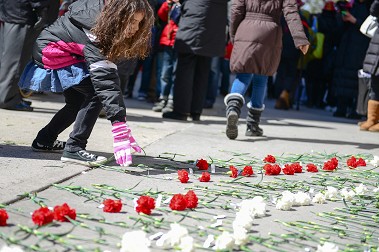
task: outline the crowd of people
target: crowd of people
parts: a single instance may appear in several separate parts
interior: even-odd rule
[[[246,96],[250,97],[246,105],[248,109],[246,136],[263,136],[263,130],[259,125],[266,97],[276,99],[275,108],[287,110],[299,104],[322,109],[333,109],[333,116],[359,119],[367,116],[367,120],[359,125],[360,129],[379,132],[379,100],[377,72],[379,35],[371,39],[360,32],[359,27],[369,15],[379,16],[378,0],[325,1],[291,0],[272,0],[257,4],[253,1],[229,0],[60,0],[0,0],[0,108],[23,111],[33,111],[32,103],[21,96],[24,90],[36,92],[58,92],[64,95],[66,104],[38,134],[32,145],[34,151],[63,151],[62,160],[90,165],[103,162],[107,159],[86,152],[86,144],[98,116],[104,116],[111,122],[116,161],[121,165],[129,165],[131,161],[131,149],[140,150],[126,121],[124,98],[134,98],[133,93],[138,93],[137,100],[153,103],[152,110],[161,113],[163,118],[186,121],[199,121],[204,109],[212,109],[217,96],[223,95],[226,107],[226,135],[230,140],[238,137],[238,121]],[[371,90],[367,114],[356,113],[359,80],[358,73],[362,68],[371,81]],[[57,140],[59,134],[74,122],[74,128],[67,142]],[[135,86],[139,86],[138,92],[134,91]]]

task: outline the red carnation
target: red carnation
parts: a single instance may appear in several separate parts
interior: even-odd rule
[[[198,203],[198,198],[196,194],[195,194],[193,190],[189,190],[185,196],[187,204],[186,207],[192,209],[197,207]]]
[[[230,168],[229,166],[231,173],[230,177],[237,178],[238,174],[238,170],[232,165],[230,165]]]
[[[364,159],[360,158],[359,158],[357,162],[357,165],[360,166],[366,166],[366,163]]]
[[[0,209],[0,226],[5,226],[8,224],[6,223],[8,218],[9,218],[7,213],[5,209]]]
[[[60,205],[54,207],[54,219],[61,222],[69,222],[69,218],[68,220],[67,217],[74,220],[76,219],[76,210],[69,207],[70,206],[66,203],[65,202],[62,206],[58,206]]]
[[[276,164],[272,165],[270,164],[266,164],[263,168],[265,171],[265,175],[279,175],[281,171],[281,170],[280,166]]]
[[[302,165],[301,167],[300,163],[296,162],[296,163],[291,164],[291,166],[294,170],[295,173],[302,173]]]
[[[179,179],[181,183],[187,183],[189,180],[188,172],[187,171],[183,169],[184,170],[179,170],[178,173],[178,179]]]
[[[338,164],[338,161],[335,157],[325,162],[324,163],[323,170],[329,171],[333,171],[337,168]]]
[[[356,168],[357,166],[357,161],[355,157],[353,156],[347,160],[347,166],[350,168]]]
[[[169,205],[172,210],[182,211],[186,209],[187,207],[187,201],[184,195],[180,194],[175,194],[171,200]]]
[[[282,170],[284,174],[289,175],[294,175],[295,171],[294,167],[293,166],[289,164],[285,164],[285,166]]]
[[[271,163],[275,163],[276,161],[275,157],[271,155],[267,155],[264,159],[263,161],[266,162]]]
[[[253,170],[251,166],[245,166],[242,172],[242,176],[250,177],[251,176],[254,174]]]
[[[358,160],[353,156],[347,160],[347,166],[350,168],[355,168],[359,166],[366,166],[366,162],[361,158],[358,159]]]
[[[307,166],[307,171],[310,172],[318,172],[318,169],[316,165],[312,164],[307,164],[306,168]]]
[[[200,178],[199,179],[200,182],[209,182],[210,180],[210,174],[207,172],[202,172],[202,174]]]
[[[152,197],[148,196],[140,196],[140,197],[137,201],[137,205],[136,210],[139,214],[141,212],[147,215],[149,215],[151,214],[151,210],[155,208],[155,201]]]
[[[330,160],[331,162],[335,167],[336,169],[338,165],[338,159],[335,157],[334,157]]]
[[[116,213],[120,212],[122,208],[122,204],[121,200],[117,200],[107,199],[103,201],[103,206],[104,204],[103,211],[105,212]]]
[[[33,223],[39,226],[42,226],[46,224],[51,223],[54,219],[54,215],[53,211],[52,211],[46,207],[41,207],[33,212],[32,217],[32,219]]]
[[[199,170],[208,170],[208,166],[209,166],[207,161],[203,159],[201,159],[197,161],[196,166],[197,166]]]

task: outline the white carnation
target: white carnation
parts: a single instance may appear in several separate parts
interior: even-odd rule
[[[135,231],[127,232],[123,235],[122,239],[120,252],[136,252],[134,251],[149,252],[150,250],[149,248],[150,244],[150,240],[146,237],[146,233],[144,231],[140,230],[141,231]]]
[[[326,242],[321,246],[322,245],[318,245],[317,250],[316,252],[338,252],[339,249],[337,245],[333,243],[327,242]]]
[[[327,186],[327,191],[325,193],[325,197],[328,199],[334,199],[338,197],[338,192],[337,188],[331,186]]]
[[[363,195],[368,192],[368,190],[366,186],[361,183],[358,187],[355,188],[355,191],[357,195]]]
[[[215,241],[215,246],[212,248],[217,251],[230,250],[233,248],[234,244],[234,240],[233,235],[226,231],[224,231],[220,236],[219,235]]]
[[[374,159],[372,160],[370,160],[370,164],[374,166],[375,167],[379,167],[379,156],[374,156]]]
[[[314,196],[314,197],[312,201],[313,203],[324,204],[326,200],[326,199],[325,195],[320,192],[318,193]]]
[[[280,199],[279,199],[276,204],[276,209],[281,210],[286,210],[284,211],[290,210],[293,204],[290,200],[284,198],[284,197]]]
[[[170,228],[171,228],[169,232],[163,235],[162,236],[161,238],[157,240],[156,244],[158,247],[169,248],[180,244],[181,238],[182,238],[188,235],[188,230],[180,225],[176,223],[172,223],[171,225],[170,223]]]
[[[22,248],[17,246],[11,245],[13,246],[3,246],[0,250],[0,252],[23,252]]]
[[[248,211],[254,219],[256,217],[261,217],[265,216],[266,212],[266,203],[264,203],[264,201],[263,197],[259,196],[257,196],[252,199],[244,200],[240,203],[240,209],[243,211]]]
[[[235,227],[233,225],[233,235],[235,242],[236,245],[242,245],[246,244],[249,240],[248,239],[248,231],[245,229],[239,226]]]
[[[353,190],[348,190],[347,188],[343,188],[340,192],[341,195],[345,200],[350,201],[354,198],[356,194],[355,193]]]
[[[247,229],[245,230],[250,230],[252,226],[253,222],[253,219],[248,211],[244,210],[240,210],[240,211],[236,213],[236,217],[234,221],[233,222],[233,227],[237,227],[237,226]]]
[[[378,187],[374,189],[373,190],[374,194],[375,193],[379,192],[379,187]]]
[[[310,205],[311,201],[311,199],[308,193],[300,192],[301,191],[297,192],[294,196],[295,196],[295,200],[294,205],[299,206],[301,206]]]
[[[190,252],[194,251],[194,241],[193,237],[187,235],[187,236],[182,237],[180,240],[179,248],[180,248],[182,252]]]

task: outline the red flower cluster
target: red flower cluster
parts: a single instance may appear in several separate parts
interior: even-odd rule
[[[200,178],[199,179],[200,182],[209,182],[210,180],[210,174],[207,172],[202,172],[202,174]]]
[[[266,164],[266,166],[265,164],[263,168],[265,171],[265,175],[279,175],[281,171],[281,169],[279,165],[275,164],[274,165],[270,164]]]
[[[337,158],[333,157],[333,158],[325,162],[324,163],[323,170],[330,171],[334,171],[337,167],[338,166],[338,162]]]
[[[271,155],[267,155],[264,159],[263,161],[269,163],[275,163],[276,161],[275,157]]]
[[[238,174],[238,170],[232,165],[231,164],[229,168],[231,172],[231,173],[230,177],[237,178]]]
[[[188,172],[186,170],[182,169],[183,170],[179,170],[178,173],[178,179],[179,179],[181,183],[187,183],[189,180]]]
[[[68,220],[67,217],[74,220],[76,219],[76,210],[69,207],[70,206],[66,203],[65,202],[62,206],[58,206],[60,205],[54,207],[54,219],[61,222],[69,222],[69,218]]]
[[[175,194],[171,200],[169,205],[172,210],[182,211],[188,208],[193,209],[191,208],[196,208],[198,204],[198,199],[194,191],[190,190],[189,190],[186,195],[179,194]]]
[[[358,160],[353,156],[347,160],[347,166],[350,168],[357,168],[359,166],[366,166],[366,162],[361,158],[358,159]]]
[[[6,226],[7,224],[8,215],[5,209],[0,209],[0,226]]]
[[[242,176],[250,177],[251,176],[254,174],[253,170],[251,166],[245,166],[242,172]]]
[[[54,212],[50,210],[46,207],[41,207],[33,212],[32,217],[32,222],[39,226],[42,226],[46,224],[51,223],[54,219]]]
[[[285,164],[285,166],[282,170],[284,174],[289,175],[294,175],[295,171],[294,167],[290,164]]]
[[[318,172],[318,169],[316,165],[312,164],[307,164],[306,168],[307,166],[307,169],[308,172],[314,172],[312,173],[317,172]]]
[[[152,197],[148,196],[139,196],[141,197],[137,200],[137,204],[136,211],[139,213],[143,213],[149,215],[151,214],[151,210],[155,208],[155,201]]]
[[[104,207],[103,208],[103,212],[117,213],[121,211],[122,207],[122,203],[121,200],[119,200],[105,199],[103,202]]]
[[[301,167],[300,163],[296,162],[292,164],[291,165],[291,166],[294,170],[295,173],[302,173],[302,165]]]
[[[208,166],[209,166],[207,161],[203,159],[201,159],[197,161],[196,166],[197,166],[199,170],[208,170]]]

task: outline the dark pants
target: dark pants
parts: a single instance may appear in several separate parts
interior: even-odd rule
[[[21,74],[26,64],[31,58],[34,41],[35,41],[40,31],[36,31],[31,25],[7,23],[0,23],[0,108],[9,108],[21,102],[21,96],[19,91],[18,82]]]
[[[372,76],[371,83],[371,88],[370,90],[369,99],[379,101],[379,76]]]
[[[277,98],[283,90],[290,92],[294,91],[296,89],[298,80],[298,69],[297,71],[298,58],[295,57],[293,58],[282,57],[280,63],[278,67],[277,73],[274,86],[275,86],[275,91]]]
[[[54,115],[52,119],[44,128],[40,130],[36,138],[37,142],[46,145],[52,145],[60,133],[70,126],[74,122],[75,122],[72,133],[71,132],[65,148],[66,151],[75,152],[81,150],[86,149],[87,141],[92,131],[102,107],[102,105],[99,99],[96,95],[92,84],[90,78],[86,78],[79,84],[68,89],[63,92],[66,105]]]
[[[208,82],[208,77],[211,65],[211,57],[201,56],[193,54],[188,54],[178,53],[178,58],[175,83],[174,86],[174,112],[182,114],[201,114],[207,90]]]

